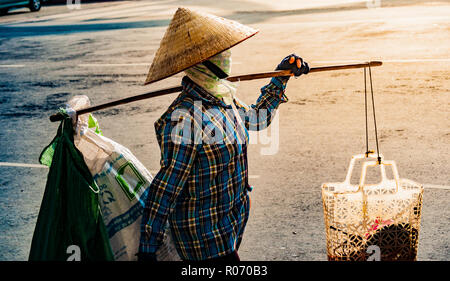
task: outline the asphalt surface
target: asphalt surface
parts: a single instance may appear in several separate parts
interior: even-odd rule
[[[115,1],[81,5],[81,10],[69,10],[65,5],[45,6],[38,13],[29,13],[27,9],[14,10],[0,19],[0,163],[38,164],[39,153],[54,137],[58,124],[49,122],[48,118],[72,96],[85,94],[96,104],[164,87],[178,85],[180,76],[175,76],[149,87],[142,86],[152,58],[172,15],[180,1]],[[251,183],[262,189],[255,191],[252,216],[242,247],[242,258],[248,260],[326,260],[323,227],[322,208],[319,187],[322,182],[341,178],[351,154],[350,144],[343,143],[343,148],[334,155],[313,148],[314,142],[347,137],[346,133],[320,138],[287,137],[287,131],[291,125],[286,118],[293,115],[294,106],[303,106],[302,125],[315,127],[306,117],[319,115],[323,112],[337,112],[334,98],[326,97],[324,105],[312,99],[299,100],[294,98],[282,116],[281,153],[267,158],[252,156],[250,160]],[[26,260],[44,189],[48,170],[35,167],[12,167],[5,164],[0,167],[0,260]],[[176,94],[102,111],[96,114],[106,135],[129,148],[153,172],[159,168],[159,151],[153,129],[153,124]],[[431,260],[450,260],[448,191],[433,190],[429,194],[430,204],[424,206],[425,218],[421,239],[423,247],[418,259]],[[269,1],[228,1],[218,5],[216,13],[256,26],[273,18],[308,15],[324,12],[308,5],[287,11],[270,11]],[[429,182],[448,187],[448,145],[448,133],[445,139],[436,139],[436,145],[425,158],[424,163],[410,164],[408,155],[401,159],[409,172],[420,179],[430,179],[428,163],[435,162],[439,165]],[[215,12],[214,1],[187,1],[186,5]],[[338,8],[327,8],[328,13],[337,10],[352,11],[361,8],[361,1],[348,1],[360,3]],[[448,84],[445,74],[436,70],[434,75]],[[238,66],[243,64],[246,51],[240,50],[240,60],[235,62]],[[437,106],[445,107],[445,99],[435,99]],[[353,87],[351,78],[341,89]],[[319,88],[323,85],[311,80],[311,87]],[[251,149],[255,156],[260,146]],[[289,17],[284,22],[287,26],[292,23]],[[412,173],[420,165],[419,173]],[[420,4],[427,1],[409,1]],[[351,119],[344,124],[352,126]],[[248,69],[242,66],[240,71],[244,72]],[[264,69],[276,64],[271,62]],[[319,134],[312,129],[311,135]],[[408,1],[393,1],[401,4]],[[312,47],[318,43],[310,41]],[[342,33],[349,32],[343,28]]]
[[[19,26],[9,26],[11,21],[25,22],[39,17],[56,15],[72,12],[64,5],[60,6],[44,6],[40,12],[31,13],[26,9],[15,10],[0,18],[0,93],[0,144],[2,148],[0,154],[0,162],[38,164],[38,158],[41,151],[52,139],[56,132],[58,124],[49,122],[48,117],[64,104],[72,96],[78,94],[96,95],[100,92],[106,92],[111,99],[120,96],[113,88],[133,93],[129,86],[140,85],[147,66],[138,66],[139,70],[135,71],[133,66],[118,72],[116,65],[112,71],[104,71],[105,67],[100,66],[101,70],[78,65],[87,63],[109,62],[112,58],[108,54],[102,59],[88,58],[96,48],[108,52],[110,44],[115,44],[115,37],[133,30],[168,24],[164,21],[109,23],[96,23],[81,25],[77,20],[65,25],[59,23],[41,26],[32,23]],[[26,260],[45,186],[48,168],[36,168],[0,166],[0,260]],[[118,3],[97,3],[83,6],[83,11],[101,7],[112,7]],[[99,38],[99,34],[104,34],[110,39],[104,40]],[[119,114],[112,109],[103,114]],[[131,60],[123,59],[127,64]],[[93,18],[102,14],[100,11]],[[45,20],[47,24],[53,20]]]

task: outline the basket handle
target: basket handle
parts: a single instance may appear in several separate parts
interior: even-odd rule
[[[376,166],[379,165],[381,170],[381,175],[382,179],[380,183],[380,185],[386,184],[389,180],[386,175],[385,170],[385,166],[391,166],[395,182],[396,182],[396,192],[398,192],[399,186],[399,177],[398,172],[395,161],[389,160],[385,160],[380,163],[376,161],[368,161],[363,163],[360,180],[359,185],[359,192],[360,190],[361,192],[364,187],[367,172],[367,168],[372,166]]]
[[[349,165],[348,171],[344,182],[346,185],[350,185],[350,182],[354,167],[355,163],[357,159],[363,159],[370,158],[377,159],[378,157],[378,155],[372,152],[365,154],[363,154],[353,155]],[[382,175],[382,176],[386,177],[384,168],[383,166],[381,171]],[[383,160],[383,155],[380,154],[381,159]]]

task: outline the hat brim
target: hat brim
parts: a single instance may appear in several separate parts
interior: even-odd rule
[[[143,84],[146,85],[160,81],[167,78],[175,75],[195,65],[203,62],[220,53],[232,48],[233,47],[241,43],[257,34],[259,31],[260,30],[256,30],[253,34],[250,35],[238,42],[234,44],[229,47],[219,51],[211,56],[208,57],[197,62],[193,63],[182,69],[178,71],[171,74],[169,74],[160,78],[148,81],[147,81]]]
[[[210,14],[194,11],[184,8],[178,8],[173,17],[161,41],[147,75],[144,85],[156,82],[181,72],[197,64],[201,63],[222,52],[244,41],[258,33],[258,30],[242,24],[238,22]]]

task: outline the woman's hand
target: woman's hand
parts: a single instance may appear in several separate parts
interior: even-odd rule
[[[308,63],[304,62],[303,59],[295,54],[291,54],[283,59],[280,64],[279,64],[275,70],[291,70],[292,73],[297,77],[303,74],[307,74],[309,72],[309,68]]]

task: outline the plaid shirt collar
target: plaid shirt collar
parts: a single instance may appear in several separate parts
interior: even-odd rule
[[[197,100],[201,100],[206,103],[212,105],[220,106],[226,108],[232,108],[231,105],[226,105],[223,101],[216,97],[210,94],[204,89],[192,81],[189,77],[185,76],[184,76],[182,80],[183,91],[179,98],[183,99],[182,98],[186,95],[192,96],[193,98]]]

